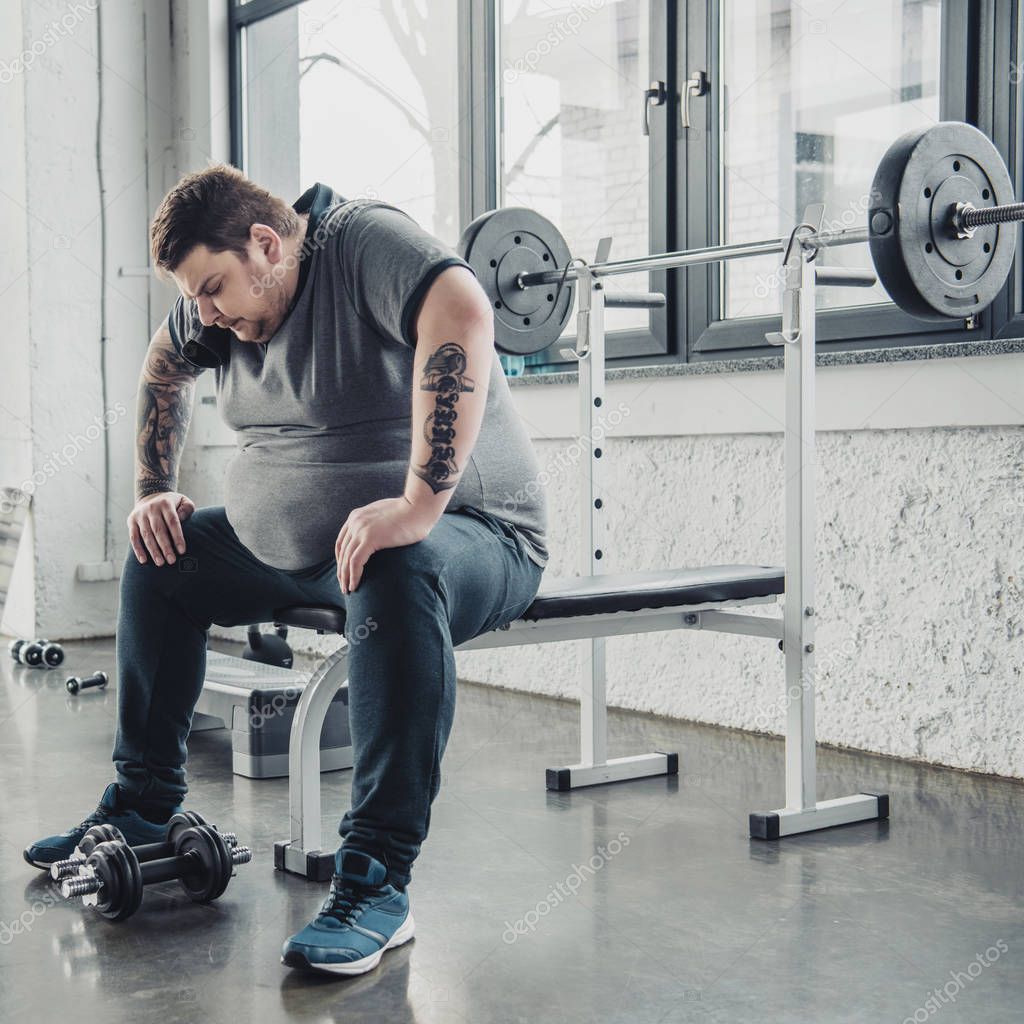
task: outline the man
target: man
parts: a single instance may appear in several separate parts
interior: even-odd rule
[[[534,599],[546,561],[546,509],[529,482],[539,469],[494,349],[491,305],[467,264],[397,208],[382,202],[345,199],[317,183],[292,206],[221,164],[182,179],[165,197],[150,228],[153,263],[172,276],[181,294],[150,343],[140,381],[136,504],[128,519],[130,546],[122,577],[118,631],[119,717],[113,757],[116,774],[95,812],[70,831],[40,840],[25,850],[26,860],[41,868],[69,854],[89,825],[109,821],[133,844],[161,841],[185,794],[186,743],[194,707],[203,686],[209,626],[271,621],[275,607],[332,603],[345,609],[345,635],[357,634],[350,653],[349,709],[354,755],[351,807],[341,819],[332,888],[314,921],[284,943],[282,963],[346,974],[372,970],[384,951],[413,937],[406,885],[427,830],[455,705],[454,646],[518,617]],[[215,369],[219,412],[240,443],[225,473],[224,506],[200,508],[176,489],[179,462],[191,413],[194,380],[207,368]],[[505,501],[510,493],[532,496],[516,505]]]

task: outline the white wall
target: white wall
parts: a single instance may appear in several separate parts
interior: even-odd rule
[[[818,372],[817,549],[817,708],[819,740],[904,757],[1024,778],[1024,395],[1024,354],[819,368]],[[782,374],[774,371],[612,381],[604,407],[626,411],[620,425],[608,429],[605,502],[609,524],[605,572],[738,563],[783,565]],[[773,641],[715,634],[673,633],[608,640],[608,698],[610,705],[721,725],[781,733],[784,720],[782,658]],[[536,440],[552,512],[548,577],[574,574],[579,560],[574,390],[564,386],[515,382],[513,395]],[[584,643],[567,643],[540,648],[458,653],[460,677],[576,700]]]
[[[9,74],[0,66],[0,135],[5,141],[6,157],[0,161],[0,283],[7,316],[7,328],[0,337],[0,359],[5,370],[0,376],[0,486],[20,486],[32,473],[31,408],[29,397],[29,292],[27,239],[28,225],[25,153],[25,75]],[[0,611],[0,630],[12,634],[34,634],[34,524],[30,513],[25,522],[6,604]],[[0,39],[19,41],[24,37],[21,4],[0,5]]]
[[[26,245],[26,308],[21,308],[14,339],[29,372],[4,384],[31,408],[31,440],[8,472],[33,486],[34,592],[23,585],[12,601],[12,629],[34,621],[34,632],[64,637],[86,636],[108,629],[117,594],[112,583],[88,584],[77,581],[76,566],[106,562],[118,548],[114,534],[130,508],[135,379],[149,315],[145,279],[118,278],[120,266],[145,264],[145,243],[137,231],[146,214],[146,99],[135,83],[143,81],[142,4],[125,1],[103,21],[104,109],[98,139],[97,18],[95,3],[46,1],[8,5],[4,17],[22,23],[4,38],[7,62],[15,73],[6,88],[22,92],[24,141],[6,152],[24,167],[24,222],[16,236]],[[97,144],[102,155],[104,203],[97,168]],[[107,488],[105,438],[110,443],[110,480]],[[106,301],[106,335],[101,334],[101,304]],[[106,209],[106,257],[103,249],[102,208]],[[104,524],[112,525],[108,542]]]
[[[69,638],[112,634],[117,612],[117,577],[127,550],[126,518],[133,504],[134,456],[138,374],[151,332],[167,313],[176,292],[148,271],[148,224],[152,211],[183,170],[227,157],[227,77],[206,59],[211,45],[226,52],[226,6],[159,0],[18,0],[2,9],[3,70],[2,105],[6,142],[0,205],[0,265],[11,332],[3,337],[5,373],[0,380],[2,481],[32,488],[33,505],[2,627],[9,633]],[[99,581],[83,583],[83,569]]]

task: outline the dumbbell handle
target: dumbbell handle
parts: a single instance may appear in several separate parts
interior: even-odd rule
[[[143,885],[179,879],[188,873],[194,862],[202,863],[198,852],[193,850],[183,855],[148,862],[140,866],[140,871]],[[62,896],[67,899],[98,892],[104,885],[99,875],[86,875],[64,880],[61,887]],[[252,858],[252,852],[250,848],[242,846],[233,849],[231,853],[232,864],[248,863]]]
[[[182,855],[148,861],[141,865],[141,874],[143,885],[166,881],[176,880],[189,873],[193,864],[201,865],[202,861],[198,852],[194,850]]]
[[[82,678],[76,676],[72,676],[67,679],[65,684],[68,691],[73,694],[77,694],[80,690],[88,688],[97,687],[105,688],[108,682],[108,678],[105,672],[98,670],[90,676]]]
[[[131,848],[140,864],[150,861],[173,855],[174,844],[170,842],[157,843],[140,845]],[[57,881],[74,875],[87,858],[86,856],[78,855],[64,860],[58,861],[51,865],[50,872],[52,878]],[[221,833],[221,837],[230,848],[235,848],[238,844],[237,834],[233,833]]]
[[[132,851],[140,863],[143,863],[173,856],[174,848],[174,842],[162,842],[132,847]],[[236,847],[238,842],[236,834],[232,833],[220,833],[221,837],[230,848]]]

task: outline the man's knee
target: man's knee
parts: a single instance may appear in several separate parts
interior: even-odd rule
[[[144,590],[178,593],[199,582],[203,551],[207,548],[220,526],[216,509],[200,509],[181,523],[185,549],[184,554],[175,553],[175,562],[158,565],[153,561],[151,553],[147,553],[146,561],[140,563],[131,545],[128,545],[120,583],[122,594]]]
[[[345,601],[347,612],[346,635],[371,619],[377,622],[398,614],[406,618],[418,608],[432,610],[440,594],[437,560],[428,552],[421,549],[423,542],[416,544],[376,551],[368,560],[356,589],[347,595]]]

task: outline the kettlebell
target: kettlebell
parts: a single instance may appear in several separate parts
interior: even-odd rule
[[[247,643],[242,655],[243,659],[291,669],[293,662],[293,652],[286,641],[287,633],[287,625],[274,623],[275,633],[261,634],[259,624],[251,624],[247,630]]]

